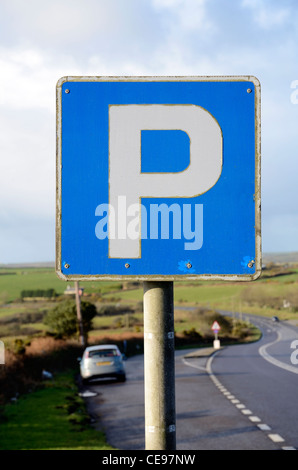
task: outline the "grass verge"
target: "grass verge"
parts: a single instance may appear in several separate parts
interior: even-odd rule
[[[93,429],[82,398],[78,396],[78,392],[74,380],[74,372],[59,373],[52,381],[46,382],[36,391],[22,396],[14,403],[3,406],[0,413],[0,450],[109,450],[113,449],[106,443],[104,433]]]

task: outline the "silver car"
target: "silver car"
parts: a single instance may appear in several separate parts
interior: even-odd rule
[[[115,377],[119,381],[124,382],[126,378],[122,355],[117,345],[106,344],[106,345],[91,346],[86,348],[80,361],[80,371],[83,383],[87,383],[89,380],[99,378]]]

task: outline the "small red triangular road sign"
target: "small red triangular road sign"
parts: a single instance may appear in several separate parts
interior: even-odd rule
[[[211,328],[213,331],[217,330],[221,330],[219,329],[221,328],[217,321],[214,321],[214,322]]]

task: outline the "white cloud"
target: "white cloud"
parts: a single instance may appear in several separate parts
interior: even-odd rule
[[[0,238],[7,237],[6,260],[23,256],[22,250],[27,250],[29,259],[35,252],[35,246],[49,254],[42,259],[53,258],[53,248],[46,230],[54,230],[55,192],[55,85],[60,76],[72,75],[255,75],[260,79],[262,87],[262,141],[264,246],[271,250],[295,245],[294,237],[298,232],[297,209],[298,191],[295,179],[298,171],[296,153],[297,143],[298,107],[291,103],[291,82],[298,79],[296,64],[298,37],[297,29],[294,24],[297,13],[295,3],[289,0],[285,2],[257,0],[226,0],[153,0],[149,1],[131,0],[24,0],[1,0],[0,5],[0,129],[0,194],[1,204],[0,217],[3,234]],[[284,236],[274,234],[280,215],[284,213]],[[48,242],[41,245],[36,236],[41,237]]]
[[[55,157],[55,117],[44,111],[27,112],[29,110],[12,110],[6,109],[5,116],[1,112],[0,119],[1,135],[0,140],[1,166],[0,177],[0,187],[1,213],[10,213],[12,218],[15,212],[21,211],[28,216],[54,216]]]
[[[1,248],[0,255],[0,263],[8,263],[53,261],[55,256],[55,236],[54,221],[49,219],[26,217],[23,216],[22,212],[15,212],[12,217],[3,218],[1,213],[1,220],[0,243]]]
[[[268,217],[264,216],[264,221],[262,229],[263,234],[262,235],[263,242],[262,244],[264,252],[274,252],[297,251],[298,229],[298,214],[288,213],[282,213],[280,212]]]
[[[0,87],[1,91],[0,98],[0,106],[5,107],[21,109],[45,108],[54,113],[55,109],[53,105],[55,101],[55,86],[56,82],[65,71],[69,70],[75,75],[79,70],[70,56],[61,56],[57,55],[56,59],[48,55],[37,48],[26,49],[21,47],[15,47],[7,48],[1,47],[0,52]]]
[[[170,17],[168,15],[166,20],[169,25],[181,34],[181,29],[189,32],[196,30],[199,28],[206,30],[211,27],[211,23],[207,17],[206,12],[206,0],[153,0],[152,4],[158,11],[167,10]],[[172,19],[172,26],[170,18]]]
[[[266,29],[270,29],[283,26],[287,22],[290,17],[291,13],[289,8],[280,7],[280,1],[277,7],[273,2],[267,2],[263,0],[243,0],[242,3],[243,7],[250,8],[253,12],[255,22],[262,28]]]
[[[14,46],[26,48],[41,48],[47,53],[51,52],[59,55],[72,56],[82,63],[90,56],[97,55],[105,57],[105,61],[122,61],[123,55],[132,57],[137,54],[143,55],[145,50],[151,50],[158,41],[163,33],[159,20],[159,16],[152,8],[151,3],[137,0],[42,0],[0,0],[0,37],[5,34],[5,43]],[[10,19],[8,28],[5,20],[5,16]]]
[[[21,38],[25,36],[25,41],[33,41],[40,37],[42,43],[49,41],[56,44],[63,40],[69,44],[70,40],[73,43],[81,38],[85,41],[89,39],[97,31],[105,31],[113,19],[117,18],[117,9],[113,8],[107,8],[107,3],[102,1],[90,0],[46,0],[42,2],[39,0],[6,0],[2,0],[2,7],[11,20],[10,25],[15,32],[18,27],[20,29],[17,38]],[[115,8],[115,0],[110,0],[109,3],[113,3]]]

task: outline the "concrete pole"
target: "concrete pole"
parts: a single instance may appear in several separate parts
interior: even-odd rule
[[[145,379],[145,434],[146,450],[176,450],[176,423],[175,400],[175,376],[174,353],[174,313],[173,290],[173,282],[164,282],[146,281],[144,284],[144,357]]]
[[[85,347],[85,339],[83,325],[81,310],[81,302],[79,288],[79,282],[77,281],[75,281],[75,289],[76,305],[77,315],[79,330],[80,337],[80,341],[83,347]]]

